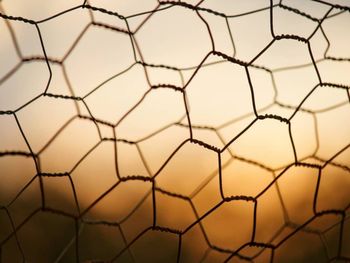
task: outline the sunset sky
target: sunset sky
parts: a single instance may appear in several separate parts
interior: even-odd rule
[[[182,239],[181,259],[185,262],[218,262],[239,260],[237,256],[230,258],[238,249],[241,256],[252,257],[262,249],[242,245],[254,242],[277,245],[274,251],[275,262],[315,262],[339,256],[350,257],[350,240],[344,237],[339,244],[339,233],[350,233],[348,220],[340,229],[341,213],[347,218],[350,202],[350,62],[349,8],[335,7],[323,1],[152,1],[88,1],[84,8],[81,3],[69,1],[42,1],[2,0],[0,4],[0,180],[0,213],[0,226],[0,245],[4,260],[25,258],[35,262],[74,262],[75,246],[80,246],[80,260],[117,258],[121,262],[152,260],[162,262],[168,257],[176,261],[179,235]],[[41,225],[50,232],[60,216],[41,211],[21,227],[14,231],[35,209],[43,208],[43,202],[48,207],[73,216],[62,217],[70,224],[67,231],[46,236],[37,229]],[[272,253],[269,247],[256,257],[254,262],[268,262]],[[120,224],[108,230],[106,225],[86,223],[93,220]],[[132,243],[141,232],[151,227],[161,227],[165,232],[151,230]],[[53,251],[49,249],[55,237],[60,241]],[[162,242],[165,248],[163,254],[154,251]],[[48,253],[39,254],[41,244],[46,244]],[[314,214],[322,211],[339,211],[319,216]],[[36,242],[31,241],[36,232],[42,233]],[[74,246],[78,232],[82,242]],[[288,239],[288,235],[300,227],[299,231]],[[346,5],[346,1],[337,1],[337,5]],[[73,223],[79,219],[80,229]]]

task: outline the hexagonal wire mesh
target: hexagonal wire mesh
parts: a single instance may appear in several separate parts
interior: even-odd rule
[[[1,29],[0,98],[0,198],[0,262],[236,262],[325,262],[350,260],[349,219],[350,154],[349,25],[350,8],[344,4],[324,1],[193,1],[86,1],[74,7],[70,1],[47,2],[38,0],[27,2],[2,0],[0,4]]]

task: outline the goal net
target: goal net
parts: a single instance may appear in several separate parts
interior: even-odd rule
[[[165,1],[87,0],[83,1],[1,0],[0,5],[0,262],[346,262],[350,261],[350,225],[349,220],[350,194],[350,7],[348,1],[300,0],[231,1],[207,0]]]

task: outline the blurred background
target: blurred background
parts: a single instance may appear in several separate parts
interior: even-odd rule
[[[350,260],[350,224],[348,219],[350,202],[350,66],[349,3],[345,1],[265,1],[211,0],[197,1],[115,0],[85,1],[1,0],[0,8],[0,262],[110,262],[322,262]]]

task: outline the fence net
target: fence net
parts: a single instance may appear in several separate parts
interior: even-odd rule
[[[50,3],[38,0],[29,2],[2,0],[0,4],[0,126],[0,262],[331,262],[350,262],[350,226],[349,221],[350,191],[350,124],[349,31],[350,7],[340,1],[198,1],[86,1],[75,6],[69,1]]]

